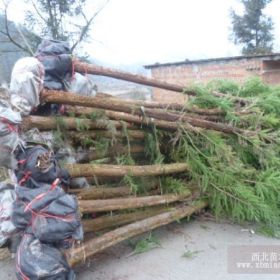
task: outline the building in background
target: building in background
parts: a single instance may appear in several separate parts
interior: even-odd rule
[[[275,54],[248,56],[242,56],[195,60],[186,60],[181,62],[167,63],[161,64],[157,63],[152,65],[146,65],[145,68],[151,70],[152,78],[180,85],[185,86],[195,83],[195,82],[206,83],[214,79],[229,79],[241,83],[252,76],[258,76],[265,82],[272,85],[280,84],[280,53]],[[181,94],[159,89],[153,89],[153,100],[158,101],[174,102],[175,100],[178,102],[185,102],[187,97]]]

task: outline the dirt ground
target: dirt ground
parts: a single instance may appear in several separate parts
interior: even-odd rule
[[[160,240],[161,247],[139,255],[131,255],[132,249],[127,241],[106,251],[94,257],[90,264],[83,265],[77,269],[77,280],[183,280],[189,279],[198,280],[204,280],[208,279],[221,280],[273,280],[280,279],[278,275],[269,274],[265,275],[257,274],[244,275],[238,274],[229,274],[227,271],[227,250],[229,245],[279,245],[279,240],[265,237],[250,233],[249,229],[238,225],[233,225],[226,223],[217,223],[209,221],[196,220],[189,222],[185,221],[179,224],[175,223],[154,231],[154,235]],[[13,260],[0,261],[0,279],[11,280],[16,279],[14,273],[14,264]],[[181,257],[186,251],[197,252],[193,257]]]

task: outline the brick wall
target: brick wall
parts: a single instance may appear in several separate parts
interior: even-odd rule
[[[277,85],[280,84],[280,62],[279,60],[277,61],[263,61],[262,74],[262,76],[263,80],[269,84],[273,85]]]
[[[196,62],[177,65],[161,66],[153,67],[151,73],[153,78],[180,85],[185,86],[195,83],[206,83],[214,79],[229,79],[241,83],[243,82],[251,76],[259,76],[268,83],[273,84],[280,84],[280,61],[271,63],[265,62],[259,58],[251,58],[249,59],[245,58],[243,59],[236,59],[220,61],[210,61],[195,63]],[[174,102],[179,102],[181,103],[186,101],[186,97],[181,94],[158,89],[153,89],[153,100],[157,101]]]

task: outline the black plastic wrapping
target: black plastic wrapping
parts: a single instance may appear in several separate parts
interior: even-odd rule
[[[44,86],[49,89],[60,90],[65,90],[64,79],[65,81],[67,74],[72,74],[72,57],[71,50],[67,42],[65,42],[54,40],[43,40],[40,45],[39,45],[35,55],[38,60],[43,64],[45,69]]]
[[[80,218],[78,212],[78,206],[76,198],[73,196],[65,193],[61,187],[54,185],[43,185],[39,188],[29,189],[29,188],[18,186],[16,188],[17,199],[14,203],[12,218],[12,222],[18,229],[23,230],[28,233],[32,233],[39,240],[46,243],[58,243],[66,239],[77,240],[83,240],[83,233]]]
[[[58,162],[54,156],[51,151],[40,145],[36,145],[24,149],[20,149],[17,154],[18,168],[15,172],[18,181],[20,185],[23,185],[29,188],[38,188],[43,183],[51,184],[58,178],[60,181],[62,186],[68,187],[70,182],[70,177],[67,171],[59,166]],[[40,168],[39,157],[46,154],[49,156],[49,165],[47,169]]]
[[[31,234],[24,234],[20,245],[17,252],[16,259],[16,273],[17,279],[22,280],[37,280],[41,279],[48,280],[75,280],[76,278],[74,272],[70,268],[67,262],[62,254],[58,249],[53,246],[49,244],[42,243]]]

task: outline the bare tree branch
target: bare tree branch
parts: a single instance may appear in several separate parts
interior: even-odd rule
[[[49,23],[47,21],[40,12],[33,0],[31,0],[31,2],[36,12],[41,19],[47,24]]]
[[[109,2],[111,0],[107,0],[105,4],[88,20],[84,13],[82,11],[81,13],[84,18],[86,22],[86,24],[82,29],[79,37],[76,42],[75,42],[71,48],[71,51],[73,51],[77,46],[84,38],[86,36],[93,21],[106,6]]]
[[[3,2],[5,6],[4,11],[5,28],[5,31],[0,31],[3,34],[8,37],[8,38],[12,43],[25,52],[29,53],[31,56],[32,54],[28,48],[26,48],[20,44],[15,40],[13,38],[10,32],[9,25],[9,23],[7,15],[8,4],[4,2]]]
[[[30,53],[33,57],[34,53],[27,40],[26,37],[17,25],[15,25],[16,28],[20,35],[23,40],[24,41],[29,53]]]

